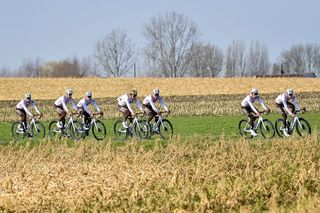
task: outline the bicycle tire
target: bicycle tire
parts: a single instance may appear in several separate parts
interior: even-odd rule
[[[159,133],[162,139],[167,140],[172,138],[173,134],[173,126],[169,120],[167,119],[163,119],[162,121],[162,125],[160,122],[158,126],[159,132]]]
[[[43,123],[39,121],[36,121],[35,124],[37,125],[33,125],[30,127],[31,133],[33,137],[33,138],[37,139],[41,139],[45,138],[46,132],[45,127]]]
[[[128,131],[127,129],[123,127],[122,122],[122,120],[117,120],[114,125],[114,133],[116,137],[117,140],[122,141],[126,140],[128,136]]]
[[[18,128],[19,124],[20,126],[20,122],[14,122],[12,125],[11,129],[12,135],[15,141],[17,141],[25,138],[26,134],[27,133],[21,133],[17,131],[19,131]]]
[[[272,122],[271,122],[267,119],[263,119],[263,123],[261,124],[260,125],[260,129],[262,136],[266,139],[270,139],[274,137],[275,135],[275,130],[273,125]],[[271,134],[266,134],[269,133]]]
[[[70,133],[70,135],[73,139],[73,140],[77,141],[81,139],[83,136],[84,131],[83,130],[81,123],[75,120],[74,119],[73,124],[71,123],[70,123],[66,131],[67,137]]]
[[[146,120],[138,120],[138,123],[135,123],[134,127],[133,127],[135,134],[138,139],[146,139],[148,138],[150,133],[150,129],[148,124]]]
[[[106,128],[104,124],[104,123],[99,120],[96,120],[96,125],[92,125],[92,130],[93,136],[94,136],[96,140],[103,140],[106,136]],[[97,133],[102,133],[102,135],[101,135]]]
[[[241,120],[240,121],[238,126],[240,133],[240,134],[243,138],[248,139],[254,138],[253,137],[250,132],[248,132],[244,131],[245,127],[246,129],[249,124],[248,120],[243,119]]]
[[[303,118],[299,118],[299,122],[301,123],[301,127],[297,122],[296,125],[296,130],[299,135],[299,136],[304,137],[308,135],[311,135],[311,128],[308,122]],[[302,131],[302,130],[306,130],[307,131]],[[304,132],[307,134],[302,133]]]

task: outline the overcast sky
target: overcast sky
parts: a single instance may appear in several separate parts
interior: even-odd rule
[[[202,41],[212,42],[224,50],[234,40],[243,40],[248,46],[252,40],[258,40],[268,48],[271,61],[275,62],[282,51],[295,44],[313,42],[320,43],[320,1],[314,0],[197,0],[71,0],[0,0],[0,67],[5,66],[15,70],[25,58],[33,59],[38,57],[46,61],[63,59],[75,56],[81,57],[91,55],[94,49],[95,43],[113,29],[124,29],[137,47],[142,48],[145,41],[142,35],[142,29],[152,16],[174,11],[186,15],[199,26]]]

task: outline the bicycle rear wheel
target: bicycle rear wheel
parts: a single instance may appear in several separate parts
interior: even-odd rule
[[[150,129],[148,124],[146,120],[139,120],[138,123],[135,123],[134,128],[135,135],[140,139],[147,139],[149,135]]]
[[[52,121],[49,125],[49,131],[48,129],[49,135],[51,138],[58,137],[59,137],[60,140],[61,134],[62,129],[61,131],[61,129],[57,127],[57,121]]]
[[[276,120],[275,123],[275,129],[277,133],[278,136],[282,138],[284,137],[283,131],[282,129],[284,128],[283,123],[283,119],[280,118]]]
[[[106,129],[105,124],[98,120],[96,120],[95,124],[93,124],[92,128],[92,132],[95,138],[95,139],[99,140],[103,140],[106,136]]]
[[[27,134],[22,131],[18,129],[18,128],[20,124],[20,122],[14,122],[12,125],[11,131],[12,133],[13,138],[17,141],[18,140],[24,139],[26,135]]]
[[[264,138],[269,139],[273,138],[275,134],[274,126],[273,125],[269,120],[265,119],[264,118],[263,123],[260,124],[260,129],[261,133]]]
[[[302,137],[305,137],[309,135],[311,135],[311,128],[308,122],[303,118],[299,118],[300,125],[297,121],[296,126],[297,133]]]
[[[169,120],[165,119],[163,119],[161,125],[161,122],[160,122],[158,127],[160,135],[162,138],[163,139],[168,140],[166,139],[171,139],[173,135],[173,126]]]
[[[240,135],[246,139],[251,139],[253,137],[249,131],[251,129],[248,120],[242,119],[239,123],[238,127],[240,132]]]
[[[41,122],[37,121],[36,121],[34,126],[33,124],[30,130],[33,138],[38,139],[43,139],[45,136],[45,127]]]
[[[118,140],[122,141],[127,139],[128,135],[128,131],[127,129],[123,127],[122,122],[121,120],[117,120],[114,125],[114,133],[117,139]]]

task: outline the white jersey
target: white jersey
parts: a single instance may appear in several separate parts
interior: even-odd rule
[[[27,109],[31,104],[39,115],[40,113],[40,112],[36,106],[35,102],[33,100],[29,99],[22,99],[16,106],[16,108],[21,110],[25,110],[28,115],[32,116],[32,113]]]
[[[127,94],[125,94],[117,98],[118,104],[119,106],[128,107],[129,111],[132,113],[134,112],[130,104],[134,102],[138,108],[142,111],[142,107],[141,104],[138,99],[135,99],[131,97]]]
[[[67,104],[70,102],[75,110],[77,110],[78,109],[74,101],[75,100],[71,98],[66,96],[62,96],[60,97],[53,103],[57,106],[61,107],[67,112],[69,111],[67,107]]]
[[[78,102],[77,106],[78,108],[82,108],[89,114],[91,114],[90,109],[89,111],[88,106],[92,103],[94,106],[96,110],[96,111],[100,112],[100,109],[96,102],[93,98],[85,100],[87,99],[83,98]]]
[[[160,111],[156,108],[155,103],[155,102],[159,101],[160,105],[168,112],[168,109],[165,104],[161,96],[160,95],[156,97],[155,97],[152,95],[148,95],[148,97],[147,95],[143,101],[143,104],[146,105],[150,105],[155,112],[156,112]]]
[[[290,100],[289,97],[287,93],[282,93],[284,94],[280,94],[275,100],[277,104],[283,104],[286,111],[290,114],[292,114],[287,104],[289,101]],[[297,111],[301,110],[300,109],[300,107],[299,107],[297,102],[295,96],[292,96],[291,98]]]
[[[257,114],[258,114],[258,111],[256,109],[253,104],[255,101],[256,100],[257,100],[259,104],[263,107],[264,110],[268,110],[267,109],[262,100],[258,95],[256,98],[255,98],[249,95],[245,97],[241,103],[241,106],[245,107],[249,107],[250,106],[253,111]]]

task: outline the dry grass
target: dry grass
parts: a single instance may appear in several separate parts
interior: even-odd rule
[[[0,100],[16,100],[22,98],[23,94],[27,92],[32,92],[35,99],[54,99],[62,95],[66,88],[73,88],[75,92],[75,97],[79,98],[88,90],[93,91],[95,97],[101,98],[108,97],[115,97],[127,92],[133,88],[137,88],[139,92],[139,96],[142,97],[150,93],[153,88],[157,87],[161,89],[162,95],[167,96],[211,95],[224,94],[239,94],[248,93],[254,87],[258,88],[263,93],[278,93],[283,91],[290,87],[299,92],[320,92],[320,79],[316,78],[253,78],[231,78],[227,79],[219,78],[178,78],[174,79],[162,78],[83,78],[30,78],[0,78]]]
[[[305,207],[314,212],[320,209],[320,166],[319,162],[320,145],[316,137],[305,140],[296,139],[273,141],[269,143],[258,141],[249,143],[245,141],[227,141],[223,139],[214,142],[209,138],[196,137],[182,141],[178,138],[165,147],[158,141],[151,149],[132,141],[125,146],[115,147],[114,144],[90,142],[80,143],[72,147],[62,142],[44,142],[34,147],[28,145],[0,147],[0,210],[5,211],[72,211],[76,212],[90,210],[132,212],[147,212],[160,211],[165,212],[178,211],[201,212],[208,211],[239,210],[243,211],[284,210],[305,211]]]

